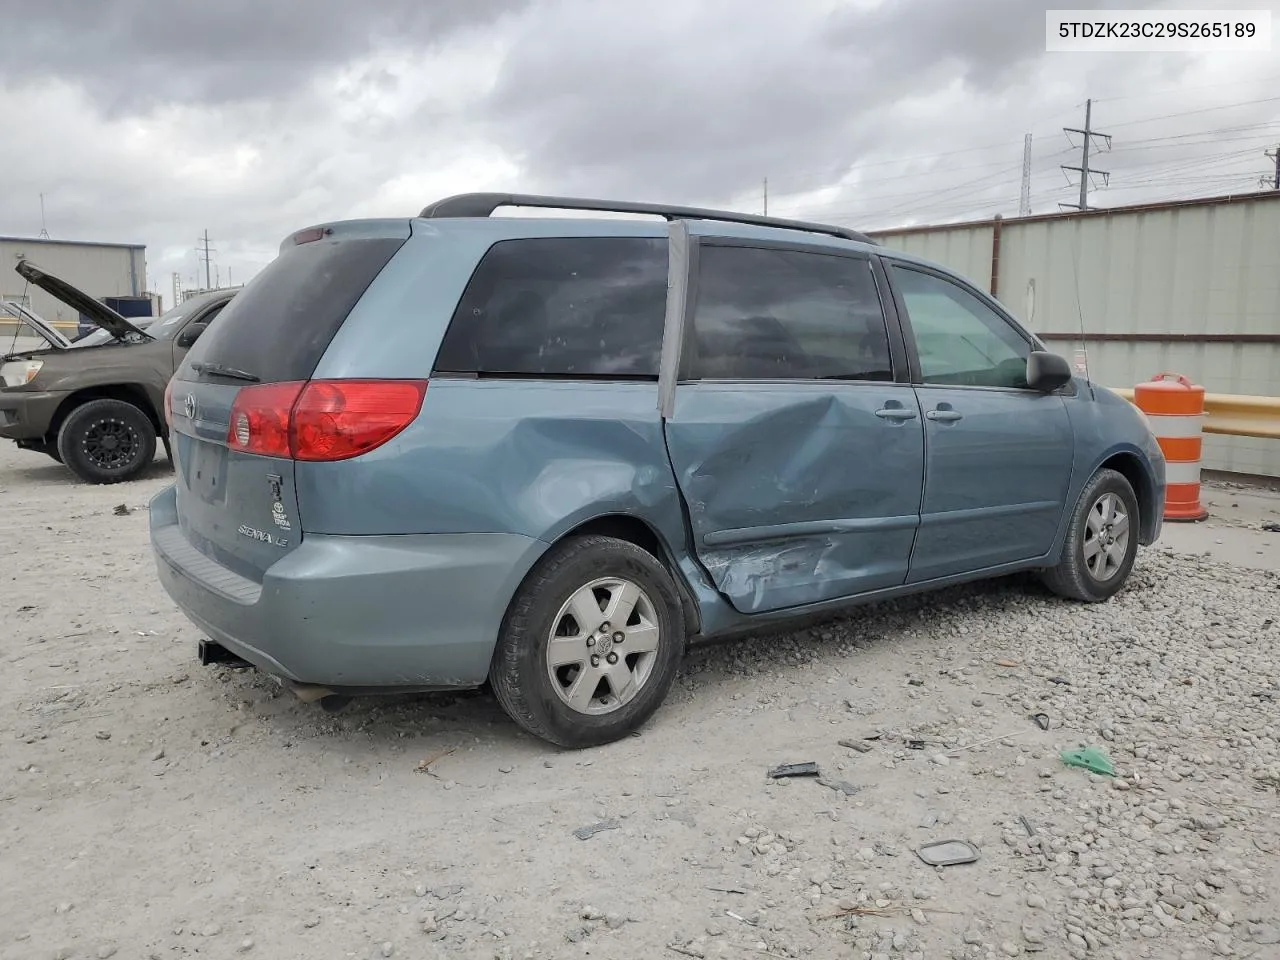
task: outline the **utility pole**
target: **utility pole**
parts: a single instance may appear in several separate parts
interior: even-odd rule
[[[197,251],[201,253],[200,259],[204,261],[206,278],[205,289],[212,289],[211,282],[211,260],[210,256],[211,252],[216,252],[209,246],[209,238],[207,228],[201,239],[201,245],[197,247]]]
[[[1083,136],[1081,163],[1080,167],[1062,165],[1063,171],[1077,171],[1080,176],[1079,204],[1060,204],[1060,206],[1084,211],[1088,209],[1088,192],[1092,172],[1102,176],[1104,185],[1109,184],[1109,171],[1090,170],[1091,138],[1099,137],[1105,140],[1108,150],[1111,144],[1111,137],[1092,129],[1091,124],[1091,99],[1086,101],[1086,113],[1084,129],[1063,128],[1066,133],[1077,133]]]
[[[1024,140],[1024,146],[1019,214],[1021,216],[1028,216],[1031,212],[1030,194],[1031,176],[1031,161],[1032,133],[1026,133]]]
[[[173,305],[176,306],[182,302],[181,293],[182,288],[180,274],[177,272],[172,272]]]
[[[1273,151],[1265,151],[1265,156],[1273,161],[1275,165],[1274,173],[1272,177],[1263,177],[1261,182],[1264,187],[1269,180],[1273,190],[1280,190],[1280,145]]]
[[[763,212],[764,216],[768,216],[768,180],[766,176],[763,181]]]

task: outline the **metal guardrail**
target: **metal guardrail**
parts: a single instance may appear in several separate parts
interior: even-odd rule
[[[1280,398],[1239,395],[1205,393],[1205,417],[1202,428],[1204,433],[1270,439],[1280,439]],[[1110,388],[1129,402],[1134,404],[1134,390],[1130,388]]]

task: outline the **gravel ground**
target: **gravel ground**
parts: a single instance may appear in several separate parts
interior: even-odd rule
[[[161,465],[147,480],[106,489],[77,485],[56,463],[0,446],[0,624],[0,957],[545,958],[777,957],[902,958],[1280,958],[1280,663],[1280,576],[1159,549],[1142,552],[1130,589],[1106,606],[1068,605],[1025,582],[1006,581],[868,609],[846,621],[694,651],[665,708],[638,737],[585,753],[556,752],[518,733],[485,694],[361,701],[334,717],[300,704],[254,673],[201,667],[193,660],[197,632],[173,609],[152,575],[143,505],[170,478]],[[974,844],[978,861],[931,869],[914,852],[924,842],[957,838]],[[1058,751],[1085,745],[1104,749],[1119,774],[1111,778],[1064,766]],[[816,760],[823,777],[769,781],[771,765]]]

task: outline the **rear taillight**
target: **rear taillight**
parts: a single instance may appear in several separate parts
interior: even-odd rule
[[[294,459],[327,461],[346,459],[360,455],[385,443],[406,428],[419,413],[427,386],[425,381],[310,381],[294,405],[290,432]]]
[[[230,414],[227,443],[231,449],[264,456],[310,461],[335,461],[359,456],[389,441],[408,426],[419,414],[427,386],[427,381],[328,380],[257,385],[239,390]]]
[[[306,384],[302,382],[284,382],[245,387],[237,393],[230,413],[227,438],[228,447],[243,452],[284,459],[292,459],[289,431],[291,412]]]

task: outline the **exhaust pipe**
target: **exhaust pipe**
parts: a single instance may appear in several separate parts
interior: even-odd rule
[[[314,703],[336,694],[327,687],[290,681],[285,681],[285,686],[303,703]]]
[[[351,701],[351,697],[338,694],[326,687],[317,685],[300,683],[293,681],[281,681],[302,703],[312,704],[318,702],[322,710],[328,713],[337,713],[346,707]]]

